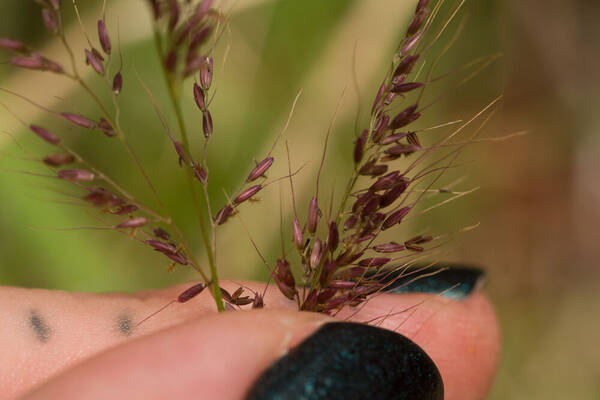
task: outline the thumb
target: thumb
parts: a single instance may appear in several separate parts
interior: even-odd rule
[[[369,394],[377,393],[377,398],[394,398],[400,393],[405,393],[410,398],[442,398],[443,392],[440,375],[430,358],[415,344],[403,336],[391,331],[360,324],[340,322],[318,314],[277,310],[208,314],[200,318],[129,342],[105,352],[60,375],[29,395],[26,399],[43,399],[50,398],[73,399],[139,398],[150,399],[178,398],[237,399],[268,399],[310,396],[314,398],[363,398]]]

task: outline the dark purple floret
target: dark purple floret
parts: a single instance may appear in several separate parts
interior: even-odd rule
[[[386,207],[390,205],[398,199],[405,191],[408,185],[408,182],[402,181],[384,193],[381,200],[380,204],[381,208]]]
[[[264,175],[269,168],[270,168],[274,161],[274,157],[267,157],[258,163],[250,173],[247,179],[247,183],[255,180]]]
[[[404,126],[408,124],[416,119],[413,115],[420,115],[419,113],[415,114],[416,110],[418,106],[417,104],[410,106],[398,114],[396,116],[392,121],[390,125],[391,129],[397,129]]]
[[[277,265],[273,273],[273,277],[278,287],[284,296],[290,299],[294,299],[297,294],[297,291],[295,285],[295,279],[293,275],[288,260],[278,259],[277,261]]]
[[[409,213],[410,209],[410,207],[404,207],[392,213],[384,222],[382,226],[382,230],[386,230],[397,224],[401,222],[404,217]]]
[[[390,90],[395,93],[403,93],[411,91],[421,87],[424,86],[424,83],[416,82],[411,82],[407,83],[403,83],[396,85]]]
[[[156,228],[153,230],[153,234],[157,237],[165,240],[169,240],[170,238],[170,234],[165,230],[159,227],[160,228]]]
[[[122,228],[120,229],[129,228],[136,228],[144,226],[148,223],[147,219],[143,217],[136,217],[128,220],[117,225],[117,228]]]
[[[45,164],[56,167],[66,165],[75,162],[75,157],[70,154],[64,153],[57,153],[55,154],[50,154],[46,156],[43,160]]]
[[[256,185],[242,191],[233,201],[236,205],[240,204],[243,202],[248,200],[258,193],[263,187],[262,185]]]
[[[99,41],[103,50],[106,54],[111,54],[111,43],[110,38],[108,34],[104,20],[98,20],[97,26],[98,28],[98,33]]]
[[[34,125],[30,125],[30,129],[41,138],[47,142],[54,145],[58,144],[60,142],[60,138],[53,133],[49,131],[44,128]]]
[[[314,233],[317,227],[319,214],[318,201],[316,197],[314,197],[310,200],[307,219],[307,228],[310,233]]]
[[[92,51],[86,49],[84,50],[86,57],[86,63],[92,66],[92,67],[98,74],[103,75],[104,73],[104,66],[102,60]]]
[[[368,135],[368,130],[364,129],[361,135],[361,136],[356,139],[355,143],[353,156],[354,162],[358,164],[362,159]]]
[[[234,210],[232,205],[228,204],[227,204],[219,211],[215,217],[215,222],[218,226],[226,222],[227,220],[232,214]]]
[[[113,79],[112,89],[115,94],[119,94],[121,92],[123,84],[123,80],[121,72],[120,71],[115,74],[115,75]]]
[[[58,19],[55,10],[48,8],[43,8],[41,12],[43,21],[46,28],[50,33],[55,34],[58,32]]]
[[[330,252],[334,252],[337,248],[339,244],[339,234],[337,225],[335,221],[331,221],[329,225],[329,228],[327,240],[328,248]]]
[[[393,253],[405,250],[405,246],[397,243],[395,242],[388,242],[390,243],[386,243],[374,246],[373,248],[376,252],[381,253]]]
[[[293,218],[292,229],[292,233],[293,241],[296,246],[298,250],[302,250],[304,246],[302,228],[301,230],[300,224],[297,218]]]
[[[205,97],[204,92],[200,86],[196,83],[194,83],[193,88],[193,93],[194,99],[198,107],[201,111],[206,111]]]
[[[72,113],[65,113],[67,112],[59,114],[69,121],[79,126],[89,129],[93,129],[96,127],[96,123],[92,120],[85,117],[81,115]]]
[[[411,22],[407,30],[407,34],[412,35],[416,33],[422,26],[426,19],[429,14],[429,11],[425,8],[420,8],[416,13]]]
[[[419,55],[411,55],[407,56],[399,63],[394,72],[394,77],[402,75],[409,74],[414,66],[419,57]]]
[[[99,129],[108,137],[112,137],[116,136],[116,133],[113,128],[111,124],[103,117],[101,117],[97,125],[98,129]]]
[[[210,111],[206,110],[203,114],[203,130],[205,138],[209,138],[213,131],[213,122],[212,117]]]
[[[187,289],[178,296],[177,301],[180,303],[184,303],[190,300],[198,295],[207,287],[205,283],[199,283]]]
[[[66,169],[64,170],[58,171],[58,176],[59,178],[71,181],[90,181],[94,180],[95,176],[92,172],[86,170],[78,169]]]
[[[200,85],[204,90],[208,90],[211,85],[213,73],[213,58],[209,56],[203,56],[200,64],[199,73],[199,77]]]
[[[0,38],[0,49],[10,50],[13,51],[21,53],[22,52],[26,52],[28,51],[28,47],[23,43],[19,41],[9,38]]]

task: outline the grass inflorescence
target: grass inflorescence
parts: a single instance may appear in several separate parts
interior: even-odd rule
[[[306,204],[295,201],[294,178],[301,169],[293,170],[289,145],[278,136],[269,152],[248,168],[244,181],[219,209],[212,207],[209,189],[213,182],[208,160],[211,139],[219,133],[219,120],[213,118],[211,105],[215,95],[215,46],[227,28],[229,18],[210,0],[148,0],[154,43],[171,106],[169,110],[161,110],[147,85],[139,77],[124,76],[118,28],[107,21],[105,6],[95,25],[94,34],[89,34],[81,20],[76,2],[39,0],[42,20],[49,34],[61,42],[71,62],[63,65],[20,41],[10,38],[0,38],[0,50],[13,53],[10,63],[17,68],[56,74],[74,81],[97,107],[98,116],[85,115],[68,110],[54,111],[8,89],[0,90],[25,100],[66,124],[104,134],[106,140],[120,142],[154,198],[155,208],[131,194],[69,146],[58,131],[22,120],[4,104],[0,104],[28,129],[53,149],[45,155],[29,157],[47,167],[49,175],[75,187],[81,193],[78,199],[96,210],[94,216],[102,228],[120,232],[166,257],[172,268],[179,266],[195,268],[203,282],[190,287],[172,302],[184,303],[209,288],[219,311],[244,307],[263,308],[263,296],[242,287],[231,293],[220,286],[217,259],[217,230],[244,211],[245,206],[274,183],[289,183],[291,203],[290,235],[282,235],[282,254],[275,260],[268,260],[259,252],[281,294],[297,304],[299,309],[334,314],[346,306],[356,306],[385,289],[390,273],[400,271],[438,249],[450,235],[421,234],[391,241],[383,233],[401,227],[406,220],[471,192],[458,192],[436,186],[442,174],[458,165],[457,158],[465,146],[475,141],[480,127],[466,141],[458,142],[451,140],[494,107],[495,100],[467,122],[458,121],[433,127],[453,129],[442,139],[424,146],[420,137],[423,130],[414,126],[433,103],[424,103],[424,91],[438,78],[431,76],[437,61],[426,63],[426,56],[461,6],[461,1],[437,31],[432,30],[443,3],[419,0],[386,72],[369,103],[368,123],[346,139],[352,142],[352,151],[347,156],[351,161],[343,194],[335,204],[319,188],[330,136],[334,128],[334,117],[327,133],[312,195]],[[192,240],[177,226],[120,122],[120,94],[127,85],[142,85],[159,116],[177,162],[170,167],[184,170],[207,263],[202,263],[189,245]],[[191,94],[202,121],[203,146],[199,152],[192,148],[182,105],[182,94]],[[83,54],[75,54],[63,27],[62,14],[68,6],[74,8],[87,44]],[[112,104],[104,104],[102,95],[83,78],[76,61],[80,56],[103,82]],[[286,162],[289,171],[286,176],[268,177],[275,162]],[[444,200],[426,209],[419,209],[419,204],[435,195],[445,195]],[[287,160],[277,160],[273,152],[277,146],[286,147]],[[171,130],[163,113],[173,113],[178,128]],[[490,58],[472,63],[469,67],[486,65]],[[286,129],[300,94],[293,102]]]

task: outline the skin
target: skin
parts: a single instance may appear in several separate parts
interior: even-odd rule
[[[89,294],[6,287],[0,288],[0,341],[4,350],[0,363],[0,399],[70,399],[143,398],[150,399],[173,398],[196,398],[241,399],[263,370],[323,324],[334,319],[323,315],[294,311],[295,304],[285,299],[272,284],[265,294],[266,309],[217,314],[208,290],[185,304],[175,303],[137,328],[135,324],[173,299],[192,284],[185,284],[163,290],[126,294]],[[498,359],[499,346],[498,325],[491,305],[482,293],[476,293],[462,301],[455,301],[438,296],[425,294],[377,295],[362,307],[339,314],[334,318],[375,324],[405,335],[423,348],[438,366],[444,382],[446,399],[484,399],[492,383]],[[244,282],[251,289],[262,292],[265,284]],[[222,286],[232,292],[240,285],[225,281]]]

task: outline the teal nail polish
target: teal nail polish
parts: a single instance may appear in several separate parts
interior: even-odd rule
[[[390,284],[383,291],[389,293],[425,293],[440,294],[445,297],[456,300],[460,300],[464,299],[476,291],[483,285],[486,280],[487,275],[484,271],[478,268],[457,264],[439,264],[431,267],[421,266],[414,266],[385,274],[381,273],[384,277],[380,280],[384,284]]]
[[[347,400],[360,399],[377,400],[400,399],[413,400],[427,399],[436,400],[443,399],[443,384],[440,373],[434,363],[422,349],[409,339],[392,331],[358,323],[337,322],[324,325],[307,339],[276,362],[261,375],[247,394],[246,400],[279,400],[290,399],[313,400]]]

